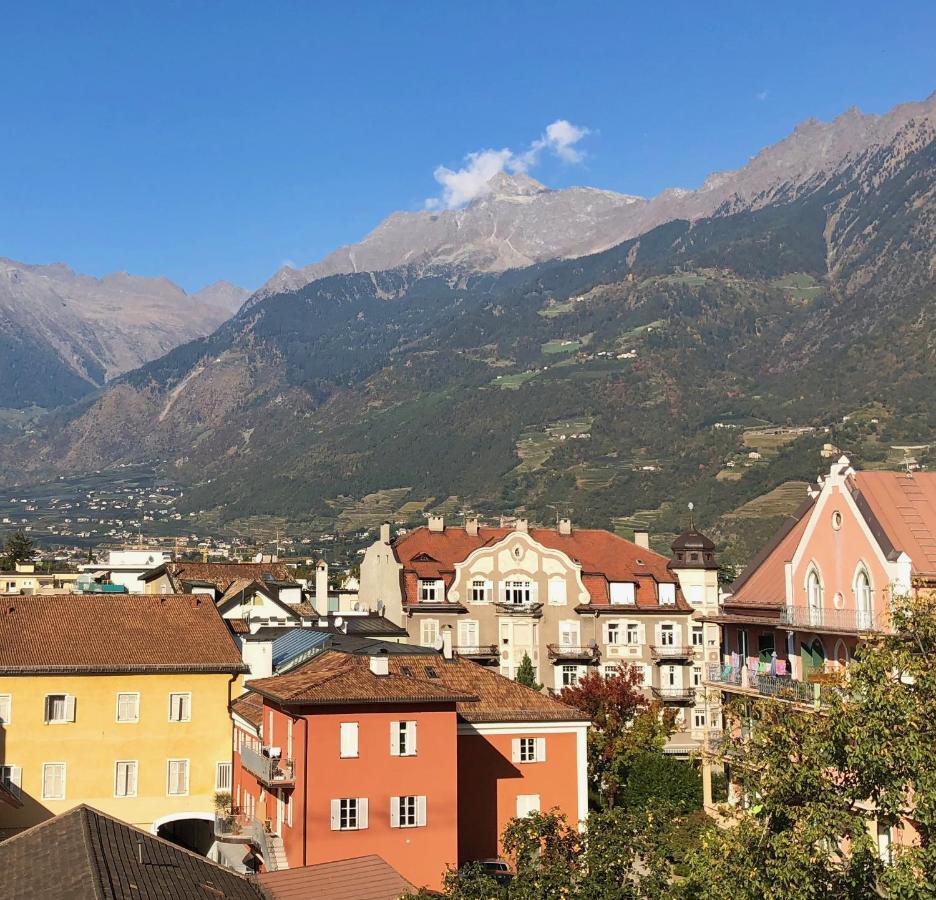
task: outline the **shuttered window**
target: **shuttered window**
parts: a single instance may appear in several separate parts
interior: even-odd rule
[[[42,775],[42,799],[65,799],[65,788],[66,768],[65,763],[47,763],[43,764]]]
[[[540,795],[518,795],[516,799],[516,814],[518,818],[523,817],[532,812],[538,812],[540,809]]]
[[[425,796],[409,796],[391,797],[390,812],[390,823],[392,828],[401,828],[424,827],[427,821],[426,809],[427,805]]]
[[[392,721],[390,729],[390,756],[415,756],[417,752],[417,721]]]
[[[115,797],[132,797],[136,796],[137,790],[137,761],[119,761],[115,763]]]
[[[191,720],[191,694],[186,692],[184,693],[171,693],[169,699],[169,720],[173,722],[186,722]]]
[[[230,761],[217,762],[216,771],[216,791],[230,791],[232,786],[232,765]]]
[[[188,760],[182,759],[168,760],[168,778],[167,793],[170,795],[184,795],[188,793],[189,785],[189,767]]]
[[[331,830],[343,831],[352,830],[362,830],[368,828],[368,798],[341,798],[331,800],[330,821]]]
[[[139,693],[118,693],[117,698],[117,722],[125,723],[139,721]]]
[[[62,723],[75,721],[75,699],[72,695],[64,694],[52,694],[45,697],[45,710],[44,715],[46,723]]]
[[[516,738],[512,740],[512,761],[516,763],[526,763],[545,762],[546,758],[546,742],[545,738],[522,737],[524,738]]]
[[[342,722],[339,727],[340,731],[340,758],[353,758],[359,756],[358,727],[358,722]]]

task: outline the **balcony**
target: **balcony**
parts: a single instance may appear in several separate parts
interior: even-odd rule
[[[557,661],[581,661],[590,662],[597,661],[600,655],[600,652],[597,646],[577,646],[562,644],[547,644],[547,651],[550,658]]]
[[[806,681],[795,680],[787,675],[775,675],[760,673],[738,666],[712,664],[708,667],[707,681],[712,684],[720,685],[740,693],[751,694],[804,704],[819,704],[821,693],[827,693],[836,690],[841,680],[841,673],[831,671],[810,673]]]
[[[495,602],[495,605],[501,614],[524,616],[541,616],[543,603],[530,601],[521,603],[503,602]]]
[[[869,611],[849,609],[819,608],[804,606],[793,606],[780,609],[780,621],[782,625],[792,627],[824,632],[857,634],[866,632],[883,631],[885,627],[882,615]]]
[[[499,658],[499,654],[497,645],[463,645],[453,647],[453,651],[457,656],[480,661],[494,661]]]
[[[689,660],[693,657],[693,648],[687,646],[665,645],[656,645],[651,648],[651,655],[659,661],[666,661]]]
[[[216,814],[214,822],[214,833],[216,840],[222,843],[240,843],[248,845],[254,853],[259,855],[259,859],[268,871],[275,871],[277,867],[276,861],[277,857],[273,845],[273,837],[257,819],[238,812],[234,812],[228,815]]]
[[[268,786],[282,786],[294,784],[294,761],[286,759],[276,759],[260,754],[246,746],[240,749],[241,761],[243,768],[250,772],[264,784]]]
[[[658,687],[652,687],[652,693],[655,698],[665,703],[686,704],[690,704],[694,702],[695,698],[695,690],[692,688]]]

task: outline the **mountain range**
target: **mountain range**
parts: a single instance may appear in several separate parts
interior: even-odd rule
[[[649,201],[581,188],[551,192],[526,177],[498,176],[485,195],[463,210],[396,214],[359,244],[263,288],[217,329],[127,373],[0,447],[0,471],[9,483],[144,461],[169,473],[187,488],[181,510],[228,521],[269,514],[316,528],[349,528],[386,518],[413,521],[429,510],[520,511],[545,522],[559,510],[591,525],[654,523],[658,531],[676,530],[691,499],[701,520],[743,546],[758,537],[748,523],[729,522],[768,491],[817,476],[822,443],[836,443],[860,465],[892,464],[891,447],[914,443],[923,462],[936,432],[936,353],[933,293],[936,276],[936,96],[878,117],[849,112],[827,125],[809,122],[735,172],[710,177],[698,192],[669,191]],[[767,528],[787,510],[775,507],[763,519]]]

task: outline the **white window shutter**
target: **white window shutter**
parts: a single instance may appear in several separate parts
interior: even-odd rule
[[[535,757],[537,762],[546,762],[546,738],[536,738],[535,751]]]
[[[417,755],[417,721],[412,721],[408,723],[409,751],[409,755]]]
[[[512,762],[516,763],[520,761],[520,739],[516,738],[511,741],[512,749]]]
[[[65,721],[70,722],[75,722],[75,697],[72,695],[66,695],[65,702]]]
[[[391,721],[390,726],[390,756],[399,756],[399,741],[400,721]]]
[[[368,829],[368,798],[358,798],[358,829]]]
[[[330,826],[331,830],[340,830],[340,800],[334,799],[330,803]]]
[[[51,713],[52,709],[52,698],[50,695],[46,695],[44,703],[44,722],[46,723],[50,722],[52,717]]]
[[[15,795],[19,796],[21,791],[22,771],[21,767],[17,766],[10,766],[10,781],[13,786]]]
[[[390,826],[393,828],[400,828],[399,818],[400,819],[400,797],[390,797]]]
[[[416,822],[417,826],[425,826],[427,821],[427,807],[426,796],[418,796],[416,799]]]

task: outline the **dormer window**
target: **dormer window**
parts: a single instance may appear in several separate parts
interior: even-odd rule
[[[444,595],[444,585],[443,581],[438,579],[432,580],[419,579],[419,602],[424,603],[433,603],[442,602]]]
[[[631,582],[612,582],[610,585],[610,601],[612,605],[635,605],[635,585]]]
[[[672,583],[659,583],[659,601],[660,605],[675,605],[676,597],[676,585]]]

